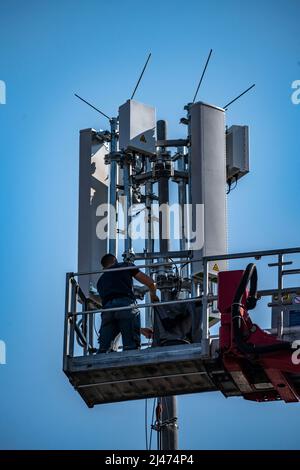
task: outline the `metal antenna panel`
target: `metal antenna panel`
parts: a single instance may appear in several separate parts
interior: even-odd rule
[[[125,151],[132,150],[145,155],[151,155],[155,154],[156,148],[155,149],[156,139],[156,112],[155,108],[133,100],[127,100],[124,104],[119,107],[119,149]]]

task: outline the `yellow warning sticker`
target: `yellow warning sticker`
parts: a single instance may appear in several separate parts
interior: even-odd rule
[[[219,272],[219,267],[217,263],[215,263],[212,269],[213,270],[217,272]]]
[[[140,136],[140,141],[146,143],[147,142],[144,134],[142,134],[141,138]]]

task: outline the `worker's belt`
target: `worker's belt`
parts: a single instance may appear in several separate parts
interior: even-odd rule
[[[105,299],[102,303],[104,308],[105,308],[106,304],[110,301],[117,298],[127,298],[133,302],[134,303],[136,302],[134,297],[130,296],[131,295],[121,294],[112,294],[110,295],[105,297]]]

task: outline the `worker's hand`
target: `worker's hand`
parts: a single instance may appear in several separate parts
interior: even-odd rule
[[[154,294],[150,293],[150,298],[152,303],[159,302],[160,300],[158,296],[154,293],[152,293]]]
[[[154,338],[153,337],[153,332],[152,328],[146,327],[145,328],[141,328],[140,330],[141,334],[147,338],[148,339]]]

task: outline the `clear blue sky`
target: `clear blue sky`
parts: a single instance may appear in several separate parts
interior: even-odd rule
[[[229,236],[230,252],[300,245],[299,190],[300,107],[291,103],[291,83],[300,77],[299,2],[295,0],[259,1],[244,2],[232,0],[139,1],[53,0],[34,1],[0,0],[0,78],[7,84],[7,105],[0,105],[1,207],[1,309],[0,338],[7,343],[7,366],[0,365],[0,447],[12,449],[107,449],[144,448],[144,401],[99,406],[89,410],[70,385],[61,370],[65,272],[76,270],[78,174],[78,133],[81,128],[106,126],[105,120],[73,97],[73,92],[78,92],[112,115],[129,96],[148,51],[153,53],[150,66],[135,99],[157,106],[158,117],[169,120],[170,137],[183,137],[185,129],[178,124],[185,104],[191,100],[207,53],[213,47],[214,53],[200,95],[203,100],[221,106],[252,83],[257,87],[229,109],[227,124],[249,124],[251,136],[251,172],[229,197]],[[225,399],[220,393],[179,397],[180,448],[290,449],[300,447],[299,434],[300,404],[258,404],[237,399]]]

